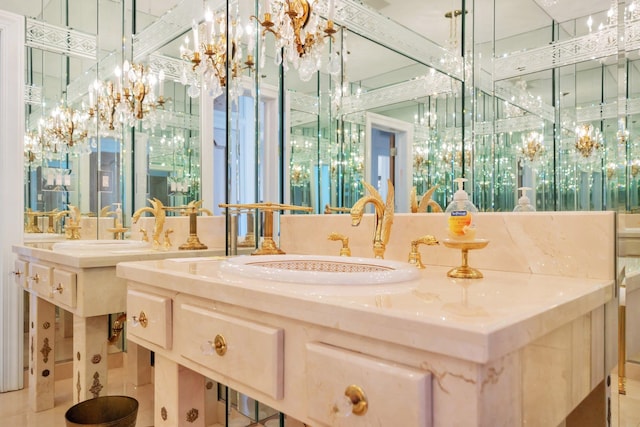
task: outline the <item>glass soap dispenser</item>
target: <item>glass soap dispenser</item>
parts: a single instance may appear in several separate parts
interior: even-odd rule
[[[526,191],[532,189],[529,187],[521,187],[517,189],[521,191],[521,196],[518,201],[518,203],[514,208],[513,212],[535,212],[535,208],[534,208],[526,194]]]
[[[454,194],[453,199],[446,208],[445,213],[447,216],[448,230],[448,234],[451,239],[460,240],[474,240],[476,235],[476,231],[473,219],[473,216],[479,211],[469,199],[469,195],[464,190],[464,183],[468,180],[464,178],[457,178],[453,180],[457,184],[458,189]]]

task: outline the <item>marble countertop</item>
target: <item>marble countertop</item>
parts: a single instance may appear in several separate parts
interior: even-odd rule
[[[427,266],[416,280],[393,284],[341,286],[311,285],[251,279],[220,270],[221,257],[170,259],[119,263],[116,269],[119,277],[173,291],[244,307],[397,344],[484,364],[518,349],[562,325],[608,302],[613,297],[614,285],[612,280],[589,279],[483,270],[484,278],[476,280],[458,280],[447,278],[447,267]]]
[[[42,242],[38,243],[30,243],[23,245],[16,245],[12,247],[13,252],[21,256],[32,258],[77,268],[114,267],[118,262],[131,261],[154,260],[167,258],[196,257],[207,257],[225,255],[225,248],[210,248],[206,250],[192,250],[186,251],[180,250],[164,251],[154,250],[150,248],[134,249],[100,250],[93,251],[79,250],[67,250],[53,251],[51,242]]]

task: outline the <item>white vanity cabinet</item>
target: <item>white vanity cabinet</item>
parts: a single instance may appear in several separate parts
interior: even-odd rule
[[[378,287],[325,291],[322,285],[306,285],[246,278],[224,272],[216,261],[180,263],[168,260],[161,264],[152,262],[120,263],[116,274],[127,281],[130,312],[146,313],[147,322],[162,325],[161,334],[138,327],[127,338],[156,353],[154,426],[171,426],[172,421],[205,409],[204,378],[210,378],[311,426],[363,427],[372,425],[413,427],[557,425],[606,379],[605,339],[607,304],[615,304],[612,281],[543,276],[533,287],[531,274],[485,272],[485,280],[467,283],[466,300],[461,302],[458,284],[446,278],[446,268],[429,267],[413,285],[400,288]],[[153,305],[172,311],[150,316]],[[528,294],[519,292],[526,285]]]
[[[56,319],[55,307],[59,307],[73,315],[73,368],[72,375],[73,401],[77,402],[102,395],[106,392],[108,373],[107,359],[110,352],[108,341],[111,331],[108,321],[109,314],[128,311],[125,279],[117,278],[115,266],[119,262],[129,260],[162,259],[168,257],[199,257],[220,255],[221,250],[163,252],[147,250],[119,252],[115,251],[56,251],[37,246],[14,246],[13,251],[18,255],[14,267],[15,284],[22,287],[28,292],[30,302],[28,347],[30,406],[36,411],[49,409],[54,406]],[[170,349],[172,335],[170,329],[162,329],[161,325],[171,325],[171,305],[171,298],[150,301],[156,304],[145,304],[151,319],[147,331],[154,331],[153,339]],[[141,370],[139,374],[132,374],[127,380],[135,385],[151,381],[147,370]],[[150,358],[148,350],[135,348],[137,357],[148,362]],[[132,317],[139,319],[139,311],[133,310]],[[154,320],[160,316],[165,316],[160,324]],[[130,360],[131,366],[137,366],[137,360]],[[143,329],[132,327],[133,333]],[[131,304],[136,302],[132,297]]]

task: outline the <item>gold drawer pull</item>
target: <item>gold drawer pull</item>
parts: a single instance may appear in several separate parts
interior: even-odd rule
[[[62,295],[64,288],[62,284],[63,283],[58,283],[58,284],[53,290],[54,294],[56,292]]]
[[[36,276],[32,276],[27,279],[34,281],[32,282],[38,283],[40,279],[40,277],[37,272],[35,275]]]
[[[355,385],[349,385],[346,389],[344,394],[351,402],[351,412],[355,415],[361,416],[367,413],[368,408],[368,404],[366,396],[363,390],[359,386]]]
[[[144,311],[141,311],[139,316],[133,316],[133,325],[135,326],[140,325],[144,328],[146,328],[148,324],[148,319]]]
[[[217,334],[214,339],[214,341],[213,345],[216,352],[219,356],[223,356],[226,354],[227,348],[226,340],[225,339],[223,335]]]
[[[13,271],[12,273],[14,276],[19,277],[23,275],[23,272],[22,272],[18,270],[19,271]]]

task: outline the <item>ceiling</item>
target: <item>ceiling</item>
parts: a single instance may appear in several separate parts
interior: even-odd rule
[[[472,28],[476,45],[487,44],[486,52],[491,53],[494,49],[497,54],[546,45],[551,41],[551,26],[553,21],[561,23],[562,38],[587,33],[586,18],[592,14],[595,28],[605,18],[609,3],[603,0],[477,0],[466,2],[470,19],[467,25]],[[362,0],[363,3],[419,34],[442,46],[448,46],[452,35],[457,41],[461,36],[461,23],[459,18],[454,20],[445,17],[445,13],[460,8],[461,0],[446,1],[438,0]],[[392,84],[395,77],[406,76],[414,62],[398,54],[384,53],[384,48],[377,47],[367,40],[354,36],[349,38],[349,47],[355,60],[348,63],[348,77],[353,81],[372,81],[377,85]],[[64,1],[69,1],[70,11],[79,10],[97,4],[102,15],[112,14],[115,21],[122,8],[122,0],[97,0],[93,3],[87,0],[3,0],[1,8],[27,16],[43,18],[50,23],[62,16]],[[138,28],[142,28],[182,0],[135,0],[138,13]],[[70,21],[81,28],[86,24],[88,33],[96,26],[95,20],[87,20],[85,16],[71,16]],[[117,49],[119,41],[111,36],[105,42],[101,36],[101,47]],[[203,0],[184,0],[200,5]]]

